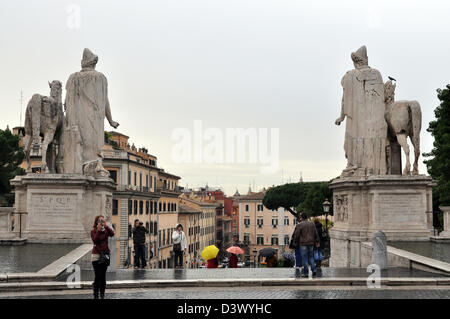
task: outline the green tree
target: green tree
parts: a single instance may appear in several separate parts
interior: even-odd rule
[[[8,128],[5,130],[0,130],[0,206],[7,205],[12,205],[14,202],[13,194],[11,193],[12,189],[9,181],[17,175],[24,175],[26,171],[19,167],[25,156],[22,147],[19,147],[19,136],[14,135]]]
[[[105,143],[110,144],[113,148],[114,149],[120,149],[118,144],[110,138],[112,138],[112,136],[111,132],[105,131],[104,133],[104,137]]]
[[[275,210],[281,207],[288,211],[297,218],[299,218],[298,212],[305,212],[310,216],[317,216],[323,214],[322,204],[325,200],[327,198],[331,199],[332,194],[328,187],[329,182],[308,182],[304,183],[290,183],[270,188],[266,193],[262,204],[269,209]]]
[[[431,133],[434,138],[433,148],[430,153],[424,153],[423,156],[430,159],[424,161],[427,167],[429,174],[437,181],[437,185],[434,190],[434,193],[436,193],[435,200],[433,204],[433,209],[437,210],[439,205],[450,205],[450,84],[444,89],[438,89],[437,91],[439,100],[441,101],[440,105],[435,109],[435,116],[436,120],[430,122],[427,131]]]
[[[304,199],[297,207],[297,211],[306,212],[310,216],[319,216],[324,214],[323,209],[323,202],[327,199],[331,200],[332,196],[332,191],[328,188],[329,182],[317,182],[315,183],[307,183],[308,185],[306,195]]]

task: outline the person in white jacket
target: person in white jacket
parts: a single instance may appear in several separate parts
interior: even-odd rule
[[[175,268],[183,268],[183,253],[186,251],[187,247],[187,242],[185,234],[183,231],[183,227],[180,223],[176,225],[176,230],[174,231],[172,235],[173,243],[173,249],[175,257]]]

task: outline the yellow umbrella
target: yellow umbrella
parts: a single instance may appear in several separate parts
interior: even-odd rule
[[[218,254],[219,250],[215,245],[211,245],[204,248],[201,254],[201,256],[204,260],[208,261],[208,260],[216,258],[217,254]]]

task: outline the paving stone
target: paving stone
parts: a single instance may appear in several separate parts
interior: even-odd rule
[[[316,290],[290,289],[277,287],[267,288],[253,287],[255,288],[231,288],[225,289],[221,288],[215,289],[202,288],[156,289],[142,289],[130,291],[106,292],[106,299],[204,299],[223,299],[225,303],[229,299],[406,299],[450,299],[450,289],[407,289],[403,290],[395,289],[363,289],[335,290]],[[88,299],[92,298],[91,293],[81,294],[51,294],[37,296],[33,294],[32,298],[47,299]],[[14,298],[29,298],[31,296],[15,296]],[[8,297],[1,296],[4,298],[12,298],[12,296]]]

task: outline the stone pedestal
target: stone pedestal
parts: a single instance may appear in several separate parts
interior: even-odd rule
[[[92,243],[90,235],[95,216],[102,215],[110,222],[112,206],[112,191],[116,188],[111,178],[97,178],[76,174],[29,174],[24,176],[18,176],[10,182],[15,188],[15,208],[17,212],[26,212],[24,223],[23,232],[28,242],[47,243]]]
[[[331,250],[330,267],[365,267],[361,263],[361,242],[370,241],[375,232],[380,231],[384,232],[388,241],[412,241],[429,240],[433,230],[432,219],[432,188],[436,183],[429,177],[424,175],[412,176],[390,175],[376,176],[338,178],[331,183],[330,187],[333,191],[334,220],[335,224],[330,232],[331,244]]]
[[[443,237],[450,238],[450,206],[441,206],[439,207],[443,214],[443,230],[439,235],[439,237]]]
[[[0,207],[0,240],[7,240],[11,239],[15,237],[13,232],[12,229],[12,216],[14,208],[12,207]]]

